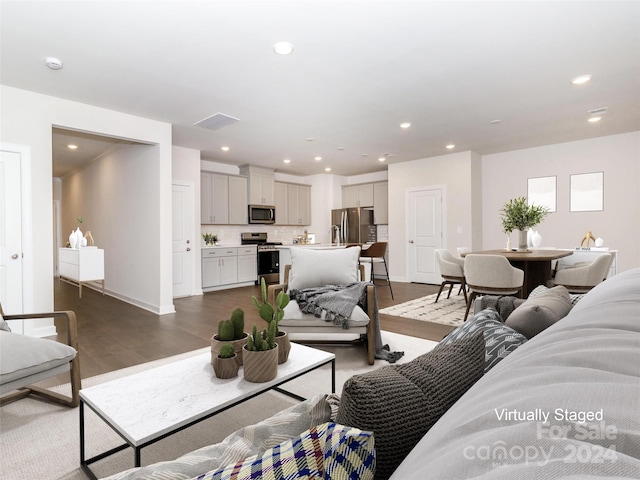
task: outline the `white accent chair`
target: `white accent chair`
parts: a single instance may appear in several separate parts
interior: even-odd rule
[[[595,260],[587,265],[571,266],[563,268],[559,268],[556,272],[553,281],[554,285],[563,285],[571,293],[585,293],[592,289],[592,288],[606,279],[608,273],[614,257],[609,253],[604,253],[601,255],[597,256]],[[558,265],[563,265],[560,261]]]
[[[467,286],[470,292],[468,299],[464,320],[466,321],[471,306],[477,296],[488,294],[497,295],[505,295],[514,296],[520,294],[522,290],[524,279],[524,272],[521,270],[512,266],[506,257],[499,255],[469,254],[464,257],[464,269]]]
[[[287,292],[312,287],[319,287],[327,285],[346,285],[364,279],[364,266],[357,264],[361,249],[357,247],[341,249],[324,250],[311,247],[291,247],[291,265],[284,265],[284,284],[272,285],[268,286],[268,297],[271,304],[281,290]],[[367,363],[373,365],[375,358],[375,326],[372,320],[375,307],[375,285],[367,285],[367,298],[374,301],[367,301],[367,313],[360,306],[356,306],[349,320],[349,328],[345,329],[340,325],[325,321],[325,313],[319,318],[311,314],[303,313],[295,301],[291,301],[285,308],[284,316],[279,325],[282,330],[287,332],[291,340],[303,343],[340,343],[361,344],[363,339],[367,354]]]
[[[443,280],[434,303],[436,304],[445,286],[449,284],[449,291],[446,298],[449,299],[454,285],[460,285],[458,295],[462,292],[464,295],[465,303],[468,301],[466,287],[466,283],[464,271],[464,259],[455,257],[446,249],[436,249],[435,254],[436,260]]]
[[[0,385],[0,406],[33,394],[66,406],[75,407],[79,404],[79,391],[81,387],[81,381],[78,352],[76,316],[73,311],[63,311],[43,313],[5,315],[0,304]],[[11,332],[5,320],[24,320],[54,317],[66,321],[66,334],[65,343],[33,337]],[[32,384],[66,372],[70,374],[71,397]]]

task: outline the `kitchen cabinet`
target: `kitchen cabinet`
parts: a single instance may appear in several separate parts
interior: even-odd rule
[[[388,224],[388,182],[379,182],[373,184],[373,196],[374,218],[374,224],[378,225],[383,224]]]
[[[248,178],[248,196],[247,200],[249,205],[264,205],[273,206],[275,202],[274,183],[274,170],[246,165],[240,167],[240,173]]]
[[[343,208],[356,207],[370,207],[374,205],[374,194],[373,183],[343,186],[342,189],[342,204]]]
[[[275,224],[278,225],[287,225],[289,220],[288,215],[288,193],[287,188],[288,184],[281,182],[274,182],[274,197],[275,215],[276,219]]]
[[[307,185],[287,184],[288,221],[289,225],[308,225],[311,223],[310,204],[310,191],[311,187]]]
[[[255,245],[248,246],[228,247],[206,247],[201,249],[202,265],[202,287],[205,292],[240,286],[254,285],[257,279],[257,249]]]
[[[100,281],[102,285],[102,292],[104,295],[104,250],[92,247],[83,247],[78,249],[64,248],[59,248],[59,275],[61,279],[67,280],[71,283],[77,284],[79,288],[79,298],[82,298],[82,289],[83,283],[91,281]]]
[[[247,211],[246,207],[247,185],[247,179],[243,177],[207,172],[201,172],[201,224],[247,224]]]

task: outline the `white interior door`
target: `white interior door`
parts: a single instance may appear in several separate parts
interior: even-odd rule
[[[21,185],[21,154],[2,150],[0,157],[0,301],[6,314],[23,313],[23,277],[22,214]],[[12,330],[22,322],[11,322],[17,325],[11,325]]]
[[[407,237],[408,241],[407,256],[407,266],[408,278],[409,282],[439,284],[441,279],[436,266],[434,251],[443,246],[443,189],[439,187],[410,190],[407,194]]]
[[[193,187],[189,185],[173,184],[172,189],[172,231],[173,297],[190,296],[193,292],[194,275],[195,267],[194,240],[193,236],[194,228],[194,212]]]

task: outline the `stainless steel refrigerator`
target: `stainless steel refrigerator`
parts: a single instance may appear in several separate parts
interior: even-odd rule
[[[332,210],[332,242],[341,244],[352,243],[362,243],[375,242],[377,239],[377,232],[376,227],[373,222],[373,208],[369,207],[355,207],[351,208],[337,209]]]

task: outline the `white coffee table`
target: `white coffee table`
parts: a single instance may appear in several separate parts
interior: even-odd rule
[[[270,390],[276,390],[301,400],[302,397],[278,388],[283,384],[331,362],[331,389],[335,393],[335,354],[293,343],[288,361],[278,366],[278,375],[273,381],[262,383],[252,383],[244,380],[242,367],[236,378],[221,380],[215,376],[210,360],[210,353],[208,349],[195,356],[98,385],[80,390],[80,463],[86,474],[93,479],[97,478],[88,466],[130,446],[135,452],[135,466],[140,467],[141,449],[166,437]],[[85,433],[84,410],[85,405],[92,410],[126,441],[126,443],[89,459],[85,459]]]

